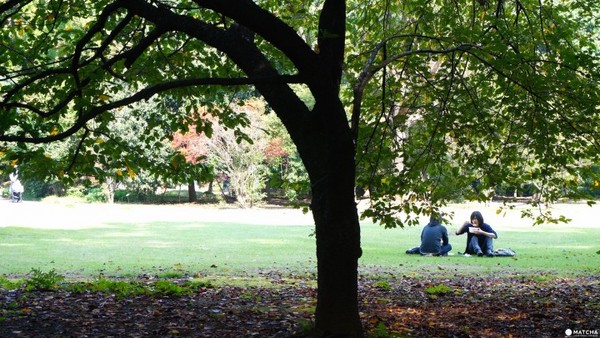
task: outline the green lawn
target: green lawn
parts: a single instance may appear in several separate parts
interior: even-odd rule
[[[219,223],[158,222],[141,224],[110,224],[111,227],[70,230],[52,230],[9,227],[0,229],[0,254],[3,258],[0,264],[0,274],[14,273],[21,274],[29,272],[31,268],[50,269],[77,275],[91,275],[102,273],[109,275],[134,275],[174,271],[190,272],[207,271],[226,273],[236,273],[263,268],[292,268],[305,269],[314,265],[315,239],[309,236],[313,228],[306,226],[284,226]]]
[[[45,271],[54,270],[67,276],[84,277],[100,275],[133,277],[143,274],[164,274],[175,273],[207,275],[252,275],[262,271],[276,271],[311,274],[316,271],[315,242],[312,224],[247,224],[243,222],[184,221],[174,221],[107,223],[100,226],[63,229],[32,228],[21,226],[0,226],[0,275],[25,275],[34,268]],[[500,235],[494,247],[512,248],[518,255],[513,258],[463,257],[455,253],[465,249],[466,236],[450,236],[454,255],[447,257],[425,257],[404,254],[407,248],[418,245],[421,227],[386,230],[367,221],[362,224],[363,256],[360,261],[360,272],[364,274],[391,274],[412,276],[438,274],[443,277],[468,274],[517,275],[535,276],[542,275],[575,276],[596,275],[600,273],[600,242],[600,226],[548,225],[533,227],[527,225],[507,227],[494,226]],[[451,224],[448,232],[453,233],[455,227]]]
[[[513,275],[518,274],[531,275],[548,274],[564,276],[600,275],[600,255],[596,252],[600,250],[600,226],[593,228],[576,228],[563,225],[526,226],[502,230],[496,227],[499,237],[495,242],[495,248],[512,248],[518,255],[514,257],[469,257],[460,255],[456,252],[464,252],[466,244],[466,235],[454,236],[455,227],[449,226],[450,239],[453,249],[449,257],[423,257],[419,255],[405,255],[403,249],[418,245],[421,228],[413,228],[383,230],[375,225],[363,225],[363,245],[364,257],[362,264],[380,266],[386,268],[395,267],[404,274],[417,275],[428,273],[438,273],[447,277],[458,274],[481,273],[498,275],[504,273]]]

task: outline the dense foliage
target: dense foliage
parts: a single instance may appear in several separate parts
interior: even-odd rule
[[[368,188],[376,203],[368,215],[386,220],[389,225],[403,223],[386,210],[420,211],[444,200],[457,198],[488,200],[496,193],[534,196],[533,203],[567,199],[593,198],[594,191],[581,187],[598,184],[597,170],[599,95],[598,81],[600,32],[594,12],[599,5],[583,1],[542,2],[526,1],[473,2],[470,6],[436,2],[389,2],[380,16],[369,16],[366,9],[355,9],[350,31],[361,37],[352,40],[362,44],[348,59],[354,70],[367,63],[362,73],[351,75],[355,110],[361,103],[366,110],[358,121],[360,134],[357,151],[359,172],[358,182]],[[364,96],[357,102],[357,93]],[[377,81],[364,82],[370,77]]]
[[[448,199],[489,199],[494,193],[536,196],[533,202],[597,196],[598,176],[594,159],[598,145],[598,41],[597,4],[581,1],[546,2],[520,1],[458,4],[378,1],[368,6],[350,1],[348,11],[348,45],[342,93],[357,134],[357,184],[367,190],[375,203],[367,215],[390,226],[406,224],[393,216],[395,210],[420,213]],[[81,173],[114,183],[150,171],[138,177],[182,177],[172,183],[187,182],[193,168],[170,156],[148,153],[161,148],[161,140],[173,137],[171,132],[190,128],[212,135],[212,121],[197,114],[199,106],[218,116],[228,128],[249,123],[247,118],[231,109],[232,102],[255,95],[249,87],[203,87],[202,91],[195,90],[191,79],[237,77],[240,69],[224,60],[219,52],[180,32],[166,34],[152,25],[114,9],[109,0],[83,6],[79,3],[11,1],[2,6],[2,131],[3,139],[44,143],[69,137],[58,145],[4,144],[5,172],[15,160],[28,166],[27,175],[38,178],[77,180]],[[315,22],[319,13],[318,3],[301,6],[264,1],[260,3],[288,22],[309,45],[316,45]],[[193,11],[193,2],[184,1],[170,9],[181,14],[192,11],[193,15],[215,25],[230,27],[235,24],[204,11]],[[122,106],[155,94],[171,88],[165,100],[128,109],[127,120],[122,120]],[[272,54],[278,68],[285,70],[292,66],[265,41],[257,42]],[[302,87],[295,88],[308,100],[313,100]],[[165,87],[142,85],[162,81]],[[133,124],[124,132],[121,120]]]

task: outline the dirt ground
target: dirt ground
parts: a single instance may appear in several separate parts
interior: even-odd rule
[[[21,290],[0,290],[0,337],[220,337],[224,338],[253,337],[310,337],[308,329],[313,326],[316,289],[306,280],[296,279],[293,284],[283,282],[282,276],[273,274],[262,276],[271,279],[276,287],[203,287],[189,295],[145,295],[121,297],[105,292],[40,291],[25,293]],[[485,338],[528,337],[600,337],[600,309],[597,296],[600,292],[600,281],[597,277],[536,281],[531,279],[462,277],[440,280],[392,276],[375,280],[364,278],[359,279],[359,315],[367,337],[480,337]],[[149,279],[141,283],[153,283]]]

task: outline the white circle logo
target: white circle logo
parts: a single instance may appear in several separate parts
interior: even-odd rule
[[[573,333],[571,329],[566,329],[565,333],[567,336],[571,336],[572,334]]]

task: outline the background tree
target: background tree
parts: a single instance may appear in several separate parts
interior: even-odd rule
[[[211,175],[204,178],[208,179],[228,177],[227,182],[221,182],[221,191],[226,183],[232,190],[230,195],[235,196],[241,207],[250,207],[264,197],[264,193],[266,174],[266,161],[271,153],[267,150],[269,141],[268,128],[264,115],[265,111],[264,102],[255,99],[242,101],[224,109],[234,109],[239,116],[244,116],[248,120],[244,124],[249,126],[232,129],[223,124],[216,118],[212,117],[203,108],[199,118],[206,119],[205,123],[210,124],[209,138],[204,131],[199,134],[192,130],[192,125],[186,134],[175,133],[172,145],[185,157],[187,162],[193,165],[201,162],[203,167],[210,167]]]
[[[267,188],[270,195],[274,197],[283,197],[289,202],[293,204],[308,196],[310,192],[310,184],[304,167],[295,149],[289,149],[285,139],[277,136],[270,139],[265,150],[265,159],[269,170],[269,174]]]
[[[209,192],[212,193],[212,182],[215,177],[214,166],[207,161],[208,155],[208,139],[205,135],[196,133],[190,125],[190,130],[185,133],[177,132],[173,135],[173,139],[171,143],[172,147],[181,153],[185,157],[186,161],[191,167],[192,174],[188,184],[189,202],[194,202],[197,200],[196,195],[196,182],[200,185],[205,182],[210,182],[209,187]]]
[[[184,168],[184,162],[180,155],[173,151],[169,144],[162,141],[170,136],[168,131],[155,122],[151,121],[153,114],[157,111],[167,111],[171,109],[166,101],[153,100],[141,101],[113,112],[113,119],[107,122],[106,129],[110,132],[100,132],[100,128],[92,123],[88,125],[99,132],[94,145],[86,154],[87,165],[91,168],[92,176],[103,184],[107,199],[111,204],[114,200],[115,192],[120,185],[132,185],[140,174],[144,181],[153,180],[185,181],[190,173]],[[139,134],[145,134],[150,136],[146,139],[140,139]],[[127,96],[122,92],[119,96]],[[107,153],[105,149],[113,149]]]
[[[233,108],[237,114],[246,116],[247,120],[246,127],[237,129],[231,129],[219,121],[213,123],[211,136],[206,142],[209,156],[215,160],[217,170],[222,174],[227,176],[229,186],[238,203],[243,207],[251,207],[264,197],[263,189],[265,185],[266,169],[264,162],[265,150],[267,143],[267,137],[263,120],[264,106],[260,101],[254,100]]]
[[[274,114],[270,114],[265,117],[268,140],[265,152],[265,160],[268,166],[269,174],[267,185],[268,193],[275,197],[279,197],[283,196],[289,204],[303,204],[303,200],[310,196],[310,182],[305,168],[294,144],[281,121]],[[297,88],[300,97],[303,97],[303,88]],[[309,107],[311,96],[304,101],[309,101]]]
[[[357,267],[361,253],[359,221],[354,198],[357,153],[360,185],[369,186],[374,205],[366,214],[388,226],[409,224],[396,216],[398,212],[429,213],[443,205],[449,186],[464,186],[478,180],[484,190],[504,181],[540,180],[547,202],[563,196],[562,184],[568,183],[558,172],[594,174],[579,161],[594,158],[598,151],[598,76],[597,47],[586,27],[599,5],[586,1],[545,2],[528,0],[502,1],[375,1],[369,2],[334,0],[307,2],[268,0],[254,2],[243,0],[105,0],[89,2],[10,0],[0,5],[1,40],[0,69],[1,102],[0,141],[44,143],[77,136],[77,154],[93,149],[98,136],[110,132],[107,122],[115,119],[115,111],[134,102],[164,94],[186,105],[179,110],[156,112],[158,124],[169,131],[188,128],[192,107],[228,102],[240,86],[253,86],[282,121],[296,146],[311,180],[311,208],[316,225],[318,290],[315,327],[318,335],[363,335],[358,312]],[[232,129],[246,121],[233,110],[209,110],[219,112],[219,121]],[[301,84],[311,92],[313,104],[304,102],[290,83]],[[198,131],[210,129],[210,125],[196,119]],[[125,88],[133,94],[119,97]]]

